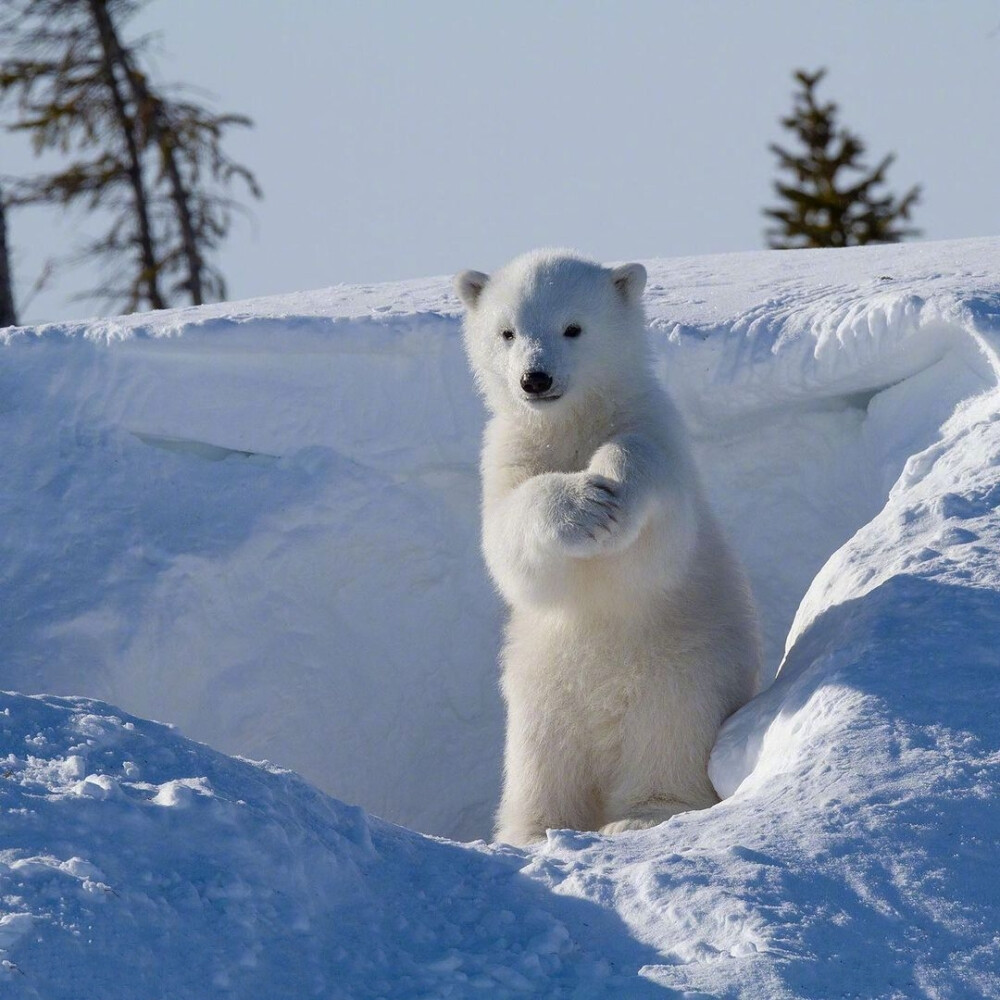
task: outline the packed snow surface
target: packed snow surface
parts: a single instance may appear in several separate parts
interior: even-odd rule
[[[655,363],[686,417],[716,509],[748,566],[762,614],[772,686],[726,724],[711,762],[721,805],[615,838],[558,830],[533,851],[429,839],[486,837],[497,794],[502,721],[494,667],[502,615],[478,555],[478,444],[484,418],[462,356],[457,305],[446,279],[320,292],[0,334],[0,628],[0,686],[24,693],[0,700],[0,984],[10,997],[653,997],[963,997],[1000,995],[1000,721],[1000,274],[1000,239],[848,250],[749,254],[651,262],[647,303]],[[184,737],[274,765],[228,757]]]

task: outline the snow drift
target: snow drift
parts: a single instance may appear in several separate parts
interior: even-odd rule
[[[653,995],[655,991],[631,993],[645,948],[631,939],[617,915],[579,899],[553,899],[545,887],[519,873],[524,859],[514,852],[474,850],[409,834],[317,793],[293,773],[224,756],[167,729],[90,701],[1,695],[0,728],[6,750],[0,798],[5,817],[0,839],[0,980],[7,998],[151,997],[330,998],[445,996],[465,988],[482,997],[554,990],[565,995]]]
[[[114,955],[167,927],[174,936],[162,960],[183,997],[212,988],[241,995],[394,995],[603,995],[820,996],[966,996],[1000,990],[1000,885],[991,870],[999,841],[1000,730],[992,708],[1000,691],[1000,532],[999,239],[841,251],[748,254],[651,263],[647,302],[657,367],[688,420],[714,503],[751,572],[777,682],[726,724],[712,761],[712,778],[727,801],[645,832],[608,838],[559,831],[532,853],[442,844],[364,818],[282,772],[225,758],[126,713],[165,720],[221,749],[289,765],[327,792],[417,830],[463,838],[485,835],[496,796],[502,721],[494,678],[500,611],[479,560],[476,461],[483,416],[462,359],[457,310],[446,280],[357,288],[8,333],[0,361],[2,686],[29,693],[84,695],[122,706],[11,697],[4,750],[9,753],[0,877],[0,955],[21,995],[72,996],[68,969],[90,986],[96,955]],[[144,881],[151,869],[174,872],[174,884]]]

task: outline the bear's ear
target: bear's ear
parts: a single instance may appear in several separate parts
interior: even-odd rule
[[[646,284],[647,274],[645,267],[639,263],[631,263],[614,268],[611,272],[612,280],[619,293],[627,304],[636,304],[640,299]]]
[[[457,293],[468,309],[474,309],[482,291],[490,278],[487,274],[473,270],[467,270],[456,276],[455,285]]]

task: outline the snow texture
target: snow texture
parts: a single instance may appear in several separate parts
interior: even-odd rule
[[[0,706],[0,982],[11,997],[463,997],[468,996],[959,997],[1000,995],[1000,727],[994,710],[1000,696],[1000,239],[848,250],[750,254],[650,262],[647,303],[657,369],[686,416],[717,513],[747,564],[761,608],[773,685],[726,724],[711,761],[721,805],[615,838],[557,830],[532,851],[445,842],[391,826],[323,793],[418,830],[463,839],[485,834],[497,795],[502,723],[496,680],[500,609],[478,555],[478,441],[484,417],[462,357],[457,307],[447,279],[322,292],[0,334],[0,524],[1,686],[46,697],[4,696]],[[277,760],[305,776],[225,756],[138,716],[164,719],[227,752]]]
[[[0,733],[3,739],[0,848],[0,980],[6,997],[147,997],[334,998],[478,995],[513,996],[540,991],[569,996],[628,995],[653,996],[659,991],[635,975],[650,950],[631,939],[618,915],[581,899],[554,897],[543,885],[519,872],[525,861],[520,854],[432,840],[383,823],[317,792],[290,771],[230,758],[183,738],[164,726],[115,712],[92,700],[0,695]]]

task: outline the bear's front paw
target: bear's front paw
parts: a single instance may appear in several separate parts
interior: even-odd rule
[[[572,477],[557,509],[554,527],[558,543],[572,555],[584,557],[601,553],[613,548],[624,531],[626,515],[620,484],[597,474],[582,473]]]

